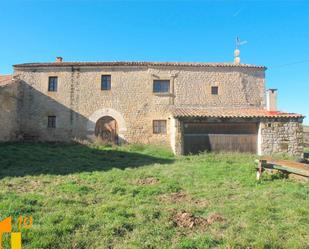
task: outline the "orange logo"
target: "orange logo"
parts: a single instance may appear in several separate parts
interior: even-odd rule
[[[11,235],[11,249],[21,249],[22,247],[22,245],[21,232],[12,232],[12,217],[9,217],[0,222],[0,249],[2,249],[2,237],[3,233],[10,233]],[[32,216],[27,217],[19,216],[18,221],[18,229],[20,230],[23,228],[28,229],[32,227],[32,225],[33,221]]]

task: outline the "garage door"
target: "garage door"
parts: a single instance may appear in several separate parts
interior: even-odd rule
[[[215,152],[232,151],[253,153],[257,153],[257,135],[258,127],[257,123],[184,123],[184,150],[185,154],[193,153],[198,153],[204,151],[211,151]]]

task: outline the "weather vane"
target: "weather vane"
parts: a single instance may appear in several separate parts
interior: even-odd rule
[[[239,49],[240,46],[245,44],[248,42],[246,41],[241,41],[239,37],[237,35],[236,40],[236,49]]]

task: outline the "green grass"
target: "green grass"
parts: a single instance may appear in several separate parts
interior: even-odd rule
[[[23,249],[109,248],[228,248],[309,248],[309,183],[302,183],[282,178],[276,175],[265,175],[260,183],[255,180],[254,156],[243,154],[202,154],[198,156],[189,156],[175,157],[167,150],[151,146],[132,146],[111,148],[95,146],[52,144],[1,144],[0,149],[0,220],[11,215],[15,222],[19,215],[33,215],[33,228],[23,231]],[[173,214],[181,211],[186,211],[198,217],[206,217],[213,213],[217,213],[224,217],[224,222],[216,222],[205,227],[182,228],[176,227],[172,221]],[[151,177],[159,181],[151,185],[138,185],[138,180]],[[175,201],[168,197],[177,192],[185,193],[186,198]],[[4,235],[4,248],[8,248],[8,235]]]

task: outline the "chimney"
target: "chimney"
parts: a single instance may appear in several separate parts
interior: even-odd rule
[[[267,111],[277,111],[277,89],[268,89],[266,95]]]
[[[56,61],[57,63],[61,63],[63,60],[63,58],[61,57],[56,57]]]

